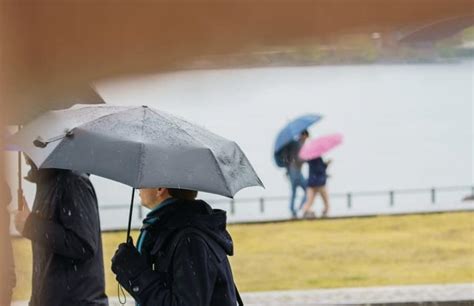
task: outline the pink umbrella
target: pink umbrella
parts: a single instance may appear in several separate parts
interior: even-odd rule
[[[342,143],[343,138],[342,134],[332,134],[313,139],[308,141],[304,144],[299,153],[299,157],[304,160],[311,160],[319,157],[326,153],[335,147]]]

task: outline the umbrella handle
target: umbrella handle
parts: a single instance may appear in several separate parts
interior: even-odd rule
[[[23,193],[23,189],[19,188],[17,192],[18,206],[18,210],[21,211],[24,209]]]
[[[130,233],[131,229],[131,225],[133,209],[134,198],[135,192],[135,188],[133,188],[132,191],[131,201],[130,206],[129,215],[127,231],[126,241],[127,243],[131,240]]]

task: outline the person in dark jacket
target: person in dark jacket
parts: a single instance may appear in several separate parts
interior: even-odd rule
[[[227,257],[233,255],[233,243],[230,235],[226,229],[226,213],[221,210],[213,210],[205,201],[195,200],[198,192],[179,189],[159,188],[155,189],[140,189],[140,195],[143,206],[151,209],[144,220],[136,248],[131,241],[121,244],[112,259],[112,269],[118,281],[134,298],[139,306],[234,306],[241,301],[235,286],[230,264]]]
[[[323,209],[322,216],[323,218],[327,216],[329,209],[329,197],[327,192],[326,185],[328,174],[327,176],[326,170],[331,161],[330,159],[326,162],[320,157],[317,158],[309,161],[308,160],[309,170],[307,192],[307,200],[302,209],[303,211],[303,218],[313,218],[317,215],[311,209],[317,194],[320,194],[322,198],[324,207]]]
[[[298,157],[299,152],[304,143],[309,136],[308,130],[304,130],[300,135],[299,139],[290,143],[285,147],[283,152],[288,178],[290,182],[291,188],[291,192],[289,206],[290,212],[293,218],[295,218],[297,214],[297,209],[293,206],[295,206],[296,194],[298,188],[302,189],[304,193],[299,209],[301,209],[306,201],[307,197],[306,192],[307,183],[301,171],[304,162]]]
[[[101,235],[97,200],[95,191],[87,175],[67,170],[53,169],[42,169],[38,170],[31,160],[27,159],[31,167],[27,179],[37,184],[34,202],[31,213],[25,200],[24,210],[16,213],[15,220],[17,231],[32,242],[33,261],[32,292],[29,306],[108,305],[105,287]]]
[[[16,277],[14,263],[13,253],[10,234],[10,214],[7,208],[12,199],[10,189],[7,183],[3,182],[2,191],[2,200],[4,203],[0,209],[0,218],[3,218],[0,222],[1,227],[0,238],[0,246],[3,260],[0,269],[1,286],[0,291],[0,306],[11,306],[12,291],[16,284]]]

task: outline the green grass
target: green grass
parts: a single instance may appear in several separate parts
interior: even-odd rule
[[[230,259],[239,290],[246,291],[370,286],[438,283],[474,282],[474,213],[463,212],[427,215],[420,215],[307,221],[252,225],[236,225],[228,227],[235,241],[235,256]],[[27,299],[30,291],[30,283],[31,267],[29,242],[23,239],[15,239],[14,246],[18,269],[19,286],[15,293],[15,299]],[[110,259],[119,243],[124,240],[125,232],[103,233],[104,255],[107,284],[107,293],[111,296],[117,296],[117,285],[110,270]]]

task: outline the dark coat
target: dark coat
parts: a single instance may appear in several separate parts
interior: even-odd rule
[[[41,170],[34,176],[37,187],[36,196],[31,213],[26,222],[22,235],[32,241],[33,265],[31,306],[100,305],[108,305],[105,289],[101,234],[96,194],[88,176],[79,174],[66,170],[49,169],[51,170]]]
[[[299,141],[293,141],[285,146],[279,153],[286,168],[292,168],[300,170],[301,169],[304,162],[299,157],[299,153],[303,144]]]
[[[327,175],[326,170],[328,165],[325,163],[321,157],[318,157],[318,158],[308,161],[309,168],[308,185],[310,187],[321,187],[326,185]]]
[[[173,203],[149,214],[141,231],[147,231],[141,250],[142,254],[153,269],[132,281],[131,287],[137,289],[134,295],[140,306],[237,306],[235,286],[231,269],[227,256],[233,254],[233,242],[226,228],[226,213],[221,210],[212,210],[210,206],[202,201],[191,201],[177,200]]]

